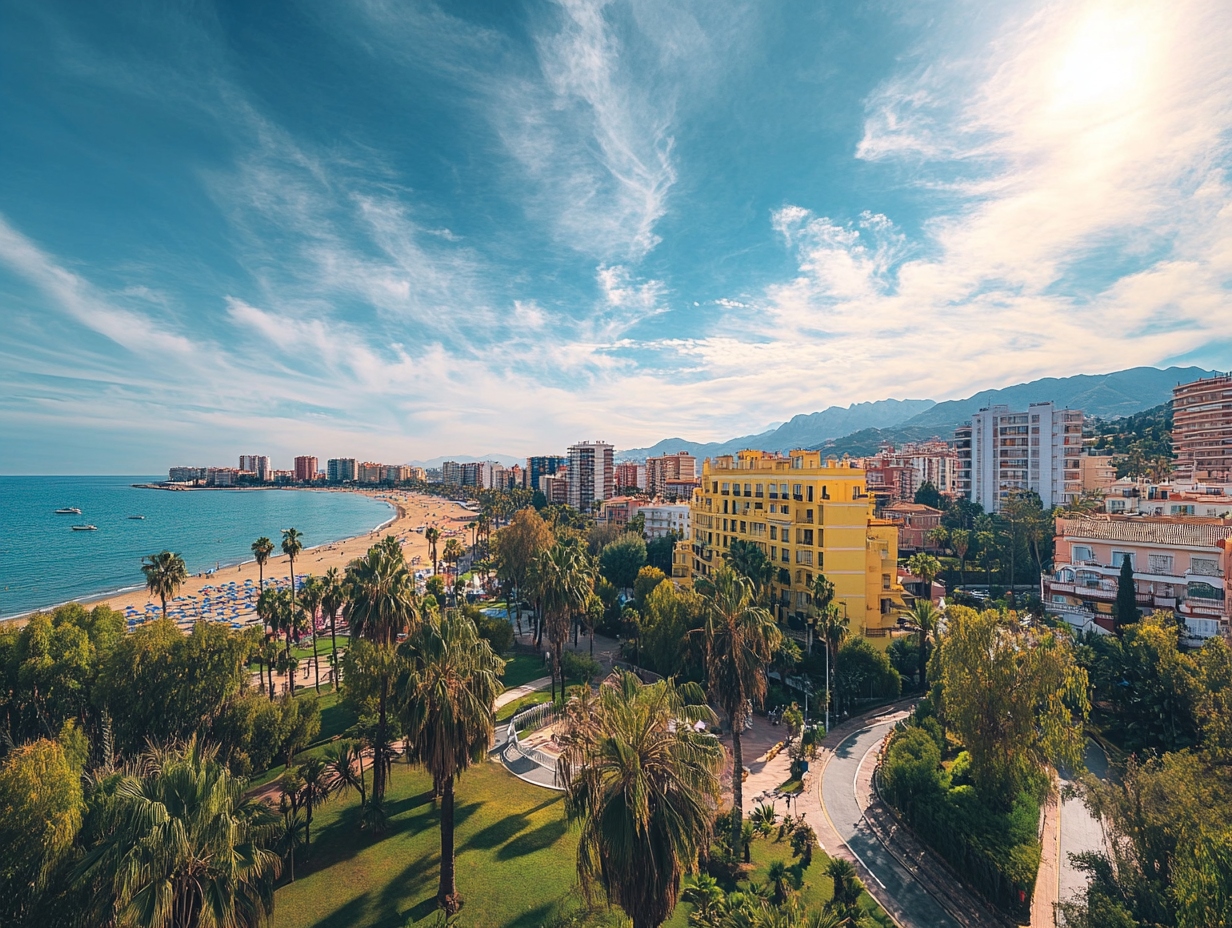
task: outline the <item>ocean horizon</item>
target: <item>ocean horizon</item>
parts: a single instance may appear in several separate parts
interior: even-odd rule
[[[190,575],[252,560],[250,544],[263,534],[279,545],[282,529],[294,526],[302,533],[305,549],[369,533],[397,514],[392,504],[356,493],[287,489],[201,490],[179,492],[133,487],[139,483],[158,482],[160,476],[0,476],[0,618],[11,618],[72,601],[116,594],[145,586],[140,564],[143,557],[166,549],[182,554]],[[56,508],[81,508],[81,514],[58,515]],[[95,524],[97,531],[72,531],[72,525]]]

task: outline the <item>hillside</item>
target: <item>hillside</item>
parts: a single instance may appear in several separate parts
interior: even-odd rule
[[[798,448],[824,448],[854,455],[871,453],[883,439],[896,444],[936,436],[951,440],[953,429],[969,420],[979,408],[1000,404],[1023,410],[1032,402],[1054,402],[1106,420],[1118,419],[1170,401],[1174,385],[1212,376],[1214,372],[1195,367],[1169,368],[1139,367],[1105,374],[1052,377],[976,393],[966,398],[936,403],[930,400],[885,400],[842,407],[834,406],[813,414],[798,415],[778,428],[721,442],[695,442],[680,438],[667,439],[649,447],[618,452],[621,459],[634,459],[685,450],[700,458],[729,454],[745,448],[783,451]]]

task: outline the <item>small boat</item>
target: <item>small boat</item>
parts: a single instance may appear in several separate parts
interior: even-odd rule
[[[126,518],[133,520],[144,520],[146,516],[142,515],[132,515]]]
[[[70,507],[56,509],[55,514],[81,514],[82,510],[80,508]]]
[[[97,526],[93,525],[76,525],[72,526],[72,531],[93,531],[97,530]]]

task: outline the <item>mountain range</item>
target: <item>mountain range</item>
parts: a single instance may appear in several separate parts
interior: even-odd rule
[[[874,452],[881,441],[899,443],[938,437],[949,440],[955,427],[969,421],[975,411],[993,405],[1006,405],[1013,409],[1025,409],[1031,402],[1051,402],[1105,419],[1119,418],[1170,401],[1173,386],[1213,375],[1217,372],[1194,367],[1139,367],[1105,374],[1047,378],[977,393],[964,399],[946,401],[890,399],[829,408],[807,415],[798,415],[777,428],[720,442],[694,442],[679,438],[666,439],[647,448],[629,449],[618,452],[619,459],[634,460],[684,450],[700,458],[732,453],[748,448],[772,451],[823,448],[841,454],[863,455]]]

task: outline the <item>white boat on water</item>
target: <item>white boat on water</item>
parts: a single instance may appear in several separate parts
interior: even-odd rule
[[[56,509],[55,514],[81,514],[82,510],[80,508],[70,507]]]
[[[97,530],[97,526],[93,525],[76,525],[72,526],[72,531],[93,531]]]
[[[144,520],[146,516],[142,515],[130,515],[127,519],[134,520]]]

